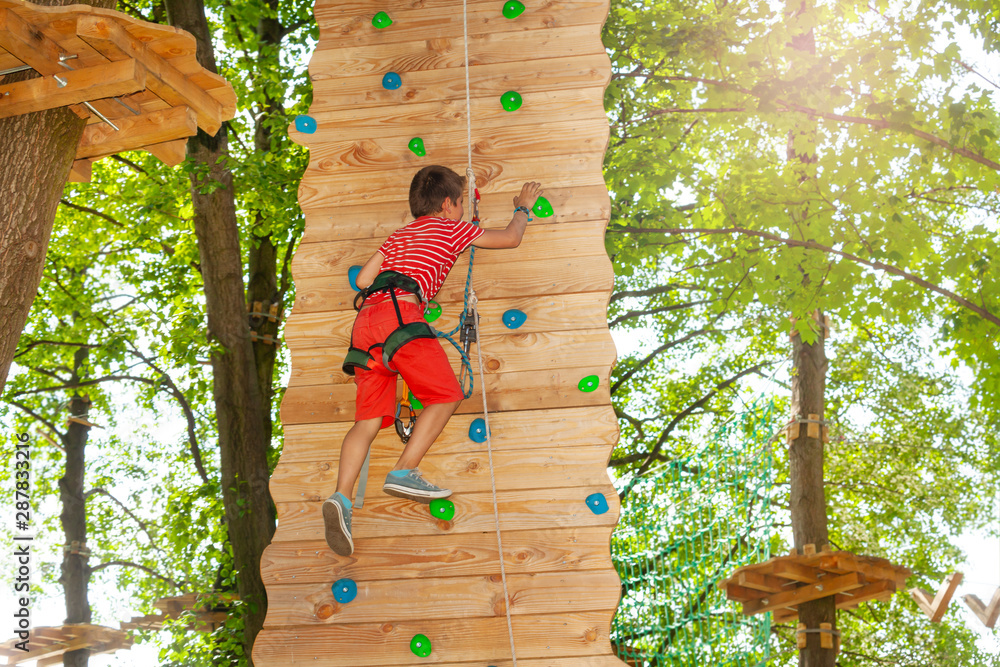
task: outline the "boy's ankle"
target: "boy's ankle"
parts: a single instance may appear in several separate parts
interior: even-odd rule
[[[344,503],[349,509],[353,507],[351,500],[344,494],[338,491],[334,494],[339,496]]]
[[[401,478],[404,477],[411,472],[412,469],[402,469],[398,470],[392,470],[389,474],[395,477]]]

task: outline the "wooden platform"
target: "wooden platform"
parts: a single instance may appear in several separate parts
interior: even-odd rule
[[[6,665],[13,665],[36,661],[36,667],[49,667],[63,664],[63,654],[69,651],[84,649],[90,650],[92,655],[114,652],[132,647],[133,642],[127,632],[104,626],[85,624],[67,624],[62,626],[52,627],[36,627],[31,629],[27,652],[14,647],[21,639],[10,639],[0,645],[0,658],[4,659]]]
[[[128,621],[119,623],[122,630],[162,630],[167,621],[183,618],[187,618],[187,629],[202,632],[211,632],[225,623],[228,616],[226,611],[215,611],[199,601],[200,595],[192,593],[179,596],[163,598],[153,603],[160,613],[134,617]],[[239,599],[236,594],[225,594],[223,598],[229,601]]]
[[[0,75],[0,118],[66,106],[89,122],[77,150],[71,180],[89,180],[91,163],[107,155],[128,150],[145,149],[172,167],[185,158],[185,140],[201,129],[214,136],[223,122],[235,116],[236,96],[231,86],[220,76],[203,69],[196,59],[196,43],[193,35],[172,27],[136,20],[122,13],[83,5],[59,7],[38,6],[23,0],[0,0],[0,72],[31,68],[42,77],[9,84]]]
[[[790,621],[798,617],[797,607],[800,603],[836,595],[837,609],[850,609],[870,600],[887,600],[898,590],[903,590],[910,570],[893,564],[886,559],[869,556],[860,556],[844,551],[832,551],[827,547],[817,551],[813,545],[806,545],[802,554],[795,551],[786,556],[773,558],[766,562],[737,569],[731,577],[719,584],[726,590],[728,599],[743,602],[743,614],[750,615],[772,611],[776,622]]]
[[[292,356],[291,379],[281,407],[286,443],[270,487],[278,509],[278,528],[261,564],[269,602],[267,619],[254,647],[254,663],[261,666],[513,665],[505,615],[509,606],[518,664],[522,667],[620,667],[609,640],[610,624],[621,592],[608,547],[620,506],[605,467],[619,435],[607,385],[615,354],[605,312],[615,276],[602,242],[611,206],[601,169],[609,132],[602,98],[611,70],[600,36],[608,0],[526,0],[524,13],[512,21],[502,16],[503,1],[468,0],[471,105],[466,108],[462,4],[453,0],[395,4],[362,0],[318,0],[315,8],[321,36],[309,68],[315,90],[307,133],[293,127],[290,136],[310,149],[310,164],[298,192],[307,227],[292,263],[297,297],[284,334]],[[410,179],[421,166],[441,163],[464,175],[467,161],[466,124],[471,108],[472,150],[484,228],[501,228],[511,220],[514,197],[525,180],[541,181],[556,214],[532,221],[519,249],[476,251],[474,286],[478,294],[503,552],[497,546],[486,444],[469,440],[469,427],[482,411],[480,380],[421,464],[429,479],[454,490],[455,517],[448,521],[432,518],[427,507],[384,495],[379,487],[403,447],[390,427],[374,441],[368,498],[352,519],[356,552],[346,559],[333,554],[324,542],[321,502],[335,490],[340,444],[353,419],[355,386],[340,370],[354,318],[348,269],[364,263],[391,232],[410,221],[407,198]],[[437,298],[444,312],[434,326],[449,331],[459,319],[468,257],[461,258]],[[334,598],[331,584],[344,577],[357,583],[357,598],[343,604]],[[418,659],[408,645],[418,632],[432,640],[432,655]],[[517,331],[505,328],[501,315],[510,308],[523,311],[528,319]],[[521,110],[504,112],[499,96],[510,89],[523,95]],[[596,515],[585,500],[594,493],[605,495],[609,511]],[[382,76],[392,70],[403,79],[398,90],[383,89]],[[596,392],[581,392],[577,383],[590,374],[600,378]],[[393,24],[379,31],[371,23],[378,11],[388,12]],[[406,145],[419,135],[428,154],[417,157]],[[499,559],[505,562],[510,598],[504,598]],[[445,343],[456,369],[458,358]]]

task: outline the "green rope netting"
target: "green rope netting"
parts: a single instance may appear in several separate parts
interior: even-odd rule
[[[772,525],[772,460],[770,443],[779,427],[774,402],[758,402],[706,440],[707,444],[688,456],[670,462],[641,476],[618,481],[615,487],[625,492],[619,524],[612,538],[612,555],[623,585],[622,598],[611,629],[611,639],[620,659],[636,667],[680,666],[755,667],[767,664],[770,614],[744,618],[736,602],[729,602],[717,584],[740,566],[768,560]]]

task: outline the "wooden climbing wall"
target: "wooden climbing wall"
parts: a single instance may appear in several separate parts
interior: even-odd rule
[[[267,620],[253,651],[256,666],[512,665],[485,446],[469,439],[470,424],[483,415],[480,381],[420,466],[431,480],[454,491],[455,517],[450,521],[432,519],[428,507],[381,494],[381,483],[403,447],[390,427],[374,443],[368,498],[354,516],[355,554],[345,558],[332,553],[324,541],[321,502],[334,491],[341,439],[353,423],[355,388],[341,368],[354,318],[348,268],[363,264],[391,232],[411,220],[407,200],[411,175],[427,164],[444,164],[464,175],[467,160],[465,80],[462,3],[455,0],[319,0],[315,6],[321,37],[310,65],[315,94],[309,116],[299,118],[290,134],[312,153],[299,193],[307,230],[293,261],[297,298],[285,331],[293,362],[290,383],[281,406],[286,446],[270,485],[279,515],[278,530],[261,563],[269,601]],[[603,244],[610,206],[601,168],[609,131],[602,99],[611,68],[599,35],[608,11],[608,0],[525,0],[525,12],[511,20],[502,15],[503,0],[470,0],[468,7],[473,163],[482,197],[481,213],[487,229],[506,226],[522,182],[540,180],[556,213],[530,222],[522,244],[515,250],[478,250],[473,283],[478,294],[498,497],[517,663],[525,667],[599,667],[623,664],[613,655],[608,633],[621,589],[608,549],[620,506],[605,467],[618,433],[607,384],[615,353],[605,315],[614,275]],[[448,331],[459,321],[468,258],[465,254],[436,298],[444,310],[435,327]],[[330,587],[341,578],[355,581],[358,595],[348,603],[337,602]],[[409,643],[417,633],[428,636],[434,649],[429,657],[415,657]],[[516,331],[505,328],[500,316],[509,309],[520,309],[528,318]],[[523,97],[519,111],[504,111],[500,96],[513,89]],[[586,505],[594,493],[604,497],[610,510],[598,514]],[[596,374],[600,381],[596,391],[580,391],[580,380]],[[398,73],[402,85],[392,91],[383,87],[383,76]],[[412,138],[421,137],[427,154],[421,157],[407,148]],[[371,19],[384,10],[393,24],[377,30]],[[445,344],[457,371],[459,357]]]

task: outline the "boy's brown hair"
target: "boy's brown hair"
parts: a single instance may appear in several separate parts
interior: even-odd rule
[[[411,212],[414,217],[418,217],[432,214],[441,210],[445,199],[450,198],[456,203],[460,201],[465,187],[465,178],[448,168],[440,165],[430,165],[419,170],[415,175],[411,183],[409,194],[409,203]]]

